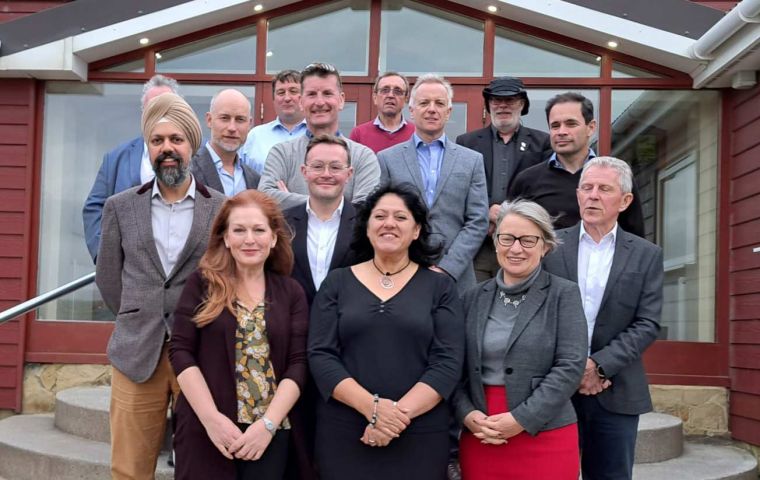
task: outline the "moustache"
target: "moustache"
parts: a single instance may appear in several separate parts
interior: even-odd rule
[[[179,164],[183,163],[183,158],[178,154],[174,152],[165,152],[158,155],[155,160],[156,167],[160,167],[161,164],[168,159],[168,160],[175,161]]]

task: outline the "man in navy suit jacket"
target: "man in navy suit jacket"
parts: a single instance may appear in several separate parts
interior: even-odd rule
[[[151,166],[143,136],[139,136],[127,142],[120,145],[105,155],[95,181],[83,207],[83,220],[85,237],[88,249],[95,262],[101,239],[101,221],[103,208],[108,197],[132,187],[146,183],[154,178],[154,173]],[[160,75],[154,75],[149,81],[144,84],[141,102],[143,110],[152,98],[167,92],[177,93],[179,86],[176,80]]]

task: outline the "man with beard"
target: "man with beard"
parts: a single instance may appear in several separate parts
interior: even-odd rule
[[[104,157],[94,183],[83,207],[83,221],[86,244],[92,259],[96,261],[101,235],[101,223],[103,207],[108,197],[132,187],[144,184],[154,178],[154,174],[148,154],[148,149],[142,136],[138,136],[107,153]],[[178,94],[179,86],[175,79],[158,74],[152,77],[143,86],[141,101],[141,110],[144,110],[148,102],[157,96],[166,93],[173,93]]]
[[[339,72],[333,65],[322,63],[313,63],[304,68],[301,74],[302,93],[300,102],[308,128],[306,135],[274,146],[269,152],[258,189],[275,198],[283,210],[305,203],[308,197],[308,189],[300,170],[306,152],[306,148],[311,138],[320,134],[341,135],[339,131],[339,113],[344,107],[345,97]],[[365,146],[346,139],[349,149],[352,162],[353,174],[347,183],[345,189],[345,195],[351,203],[355,204],[363,200],[377,185],[381,174],[375,153]]]
[[[496,258],[493,241],[491,237],[500,206],[506,200],[513,180],[521,171],[546,159],[552,152],[548,133],[521,125],[521,116],[528,114],[530,105],[527,92],[522,81],[514,77],[501,77],[493,80],[482,92],[485,102],[485,108],[490,115],[491,125],[457,137],[456,143],[481,153],[483,157],[489,200],[489,231],[474,261],[475,274],[478,281],[483,281],[494,277],[499,267]]]
[[[373,88],[373,101],[378,113],[377,117],[372,121],[356,126],[351,133],[350,139],[367,146],[376,153],[390,147],[408,140],[414,132],[414,127],[411,123],[407,123],[403,116],[402,112],[409,95],[409,84],[407,79],[401,74],[394,72],[386,72],[378,77]]]
[[[197,267],[198,261],[205,251],[212,222],[225,197],[195,181],[189,170],[191,155],[200,146],[201,136],[200,124],[190,106],[179,96],[169,93],[151,99],[142,115],[142,130],[155,176],[155,180],[112,196],[106,201],[103,213],[102,236],[96,269],[96,283],[106,304],[116,316],[115,327],[106,351],[113,367],[110,411],[112,479],[153,479],[157,460],[163,442],[168,402],[179,394],[179,387],[168,359],[167,344],[173,322],[173,311],[187,278]]]
[[[232,196],[246,189],[255,189],[258,185],[260,176],[248,166],[242,163],[237,153],[247,136],[252,123],[250,102],[240,91],[233,89],[225,89],[215,94],[211,101],[209,110],[206,114],[206,121],[211,133],[211,139],[196,154],[192,159],[191,170],[194,176],[199,182],[228,196]]]

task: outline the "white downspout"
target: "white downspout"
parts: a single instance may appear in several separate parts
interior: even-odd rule
[[[712,60],[714,57],[713,52],[740,29],[745,25],[751,23],[760,23],[760,0],[742,0],[737,6],[700,37],[689,49],[689,53],[691,57],[700,60]]]

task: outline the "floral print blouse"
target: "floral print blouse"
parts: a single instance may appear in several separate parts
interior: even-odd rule
[[[235,338],[235,370],[237,390],[238,410],[238,423],[251,424],[264,415],[275,393],[277,386],[275,375],[269,356],[270,350],[266,332],[265,311],[265,303],[260,303],[252,310],[241,303],[236,301],[236,312],[237,328]],[[281,424],[280,428],[289,429],[290,425],[287,416]]]

